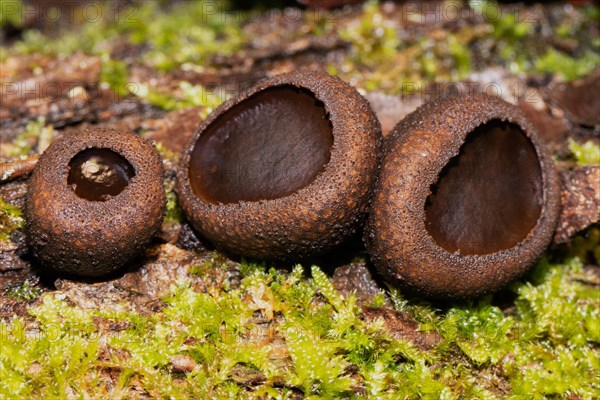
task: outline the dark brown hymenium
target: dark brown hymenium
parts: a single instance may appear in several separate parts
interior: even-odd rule
[[[196,230],[220,248],[233,253],[264,259],[293,260],[319,254],[339,244],[355,233],[366,215],[371,190],[375,180],[380,142],[380,128],[377,120],[365,99],[351,87],[339,79],[315,72],[298,72],[269,79],[221,106],[203,122],[184,150],[178,174],[178,194],[183,209]]]
[[[25,209],[27,241],[33,254],[44,266],[62,273],[92,277],[106,275],[116,270],[141,252],[160,227],[165,209],[165,198],[162,180],[163,172],[161,160],[151,144],[137,136],[104,129],[93,129],[65,135],[55,141],[42,155],[30,178]]]
[[[365,237],[369,252],[378,270],[388,279],[396,282],[408,290],[433,298],[466,298],[493,292],[518,277],[530,267],[550,243],[559,214],[559,186],[553,163],[530,123],[517,108],[499,99],[483,95],[446,98],[421,107],[396,126],[386,143],[386,149]]]

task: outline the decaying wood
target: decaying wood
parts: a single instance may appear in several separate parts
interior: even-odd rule
[[[32,172],[39,158],[38,154],[25,159],[12,161],[13,162],[0,163],[0,184],[6,182],[14,180],[28,174]]]
[[[554,238],[554,244],[566,243],[573,235],[600,221],[600,166],[586,166],[584,167],[577,167],[572,170],[564,170],[560,171],[560,175],[562,187],[561,196],[562,209]]]

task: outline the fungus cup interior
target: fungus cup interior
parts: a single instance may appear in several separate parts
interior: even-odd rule
[[[469,133],[457,156],[453,157],[438,176],[425,205],[426,229],[438,245],[449,251],[470,255],[488,254],[513,247],[522,241],[535,226],[542,210],[543,190],[542,174],[538,157],[534,146],[518,125],[493,119]]]
[[[313,181],[329,161],[333,142],[332,125],[323,104],[311,92],[288,85],[282,85],[268,88],[250,96],[222,114],[202,132],[191,153],[189,176],[192,189],[197,196],[211,203],[232,203],[240,201],[253,201],[274,199],[286,196],[306,186]]]
[[[74,191],[77,196],[83,199],[91,201],[105,201],[121,193],[129,184],[131,179],[136,175],[133,167],[124,157],[110,149],[104,148],[90,148],[80,152],[73,157],[69,163],[69,171],[67,183]]]

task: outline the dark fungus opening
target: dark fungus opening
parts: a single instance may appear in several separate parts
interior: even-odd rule
[[[332,127],[323,104],[310,92],[287,84],[266,89],[255,94],[220,116],[202,133],[191,154],[189,174],[192,189],[196,195],[212,203],[228,203],[275,199],[291,194],[311,183],[329,161],[333,142]]]
[[[540,165],[535,148],[529,139],[517,125],[497,120],[493,120],[480,126],[468,135],[457,156],[453,157],[440,174],[437,181],[431,188],[432,194],[426,199],[426,229],[438,245],[451,252],[458,251],[462,254],[477,255],[487,254],[510,248],[521,242],[535,226],[541,213],[543,197],[543,185]]]
[[[112,196],[116,196],[126,188],[135,174],[133,166],[123,157],[119,154],[109,149],[103,148],[91,148],[82,151],[75,155],[69,163],[68,185],[72,188],[78,197],[91,201],[106,201]]]

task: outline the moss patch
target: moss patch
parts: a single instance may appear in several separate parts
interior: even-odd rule
[[[174,191],[174,180],[170,180],[165,183],[165,194],[167,202],[164,220],[166,222],[174,224],[181,223],[183,219],[183,212],[179,205],[177,197]]]
[[[22,132],[10,143],[3,143],[0,149],[0,157],[13,158],[23,158],[31,154],[43,152],[54,138],[54,129],[52,125],[46,125],[44,117],[41,117],[36,120],[30,121]]]
[[[148,1],[117,8],[113,4],[100,2],[94,5],[93,11],[97,11],[99,18],[86,18],[86,6],[77,6],[70,12],[75,23],[72,30],[62,31],[59,37],[44,34],[37,30],[28,30],[24,32],[23,39],[17,43],[8,51],[8,55],[21,54],[42,54],[66,56],[79,51],[89,54],[101,55],[109,53],[114,41],[122,37],[129,46],[145,46],[149,49],[143,53],[143,61],[160,69],[167,70],[178,67],[186,63],[205,63],[215,54],[230,55],[246,41],[240,27],[241,21],[235,14],[227,15],[229,8],[227,2],[191,1],[176,4],[165,12],[165,5],[157,1]]]
[[[228,7],[227,2],[195,1],[177,4],[167,13],[157,15],[156,2],[146,2],[139,9],[140,16],[136,19],[137,23],[127,28],[130,33],[129,39],[134,43],[149,43],[150,51],[145,54],[145,61],[160,69],[167,70],[177,67],[187,63],[201,64],[207,62],[214,54],[230,55],[239,48],[246,40],[240,28],[241,21],[237,19],[235,14],[227,15]]]
[[[593,22],[592,15],[598,11],[597,6],[573,10],[550,36],[539,28],[550,29],[544,15],[533,10],[497,4],[493,1],[472,2],[459,10],[465,16],[463,24],[458,24],[453,28],[429,30],[425,35],[414,35],[409,27],[413,21],[417,25],[425,21],[428,12],[436,10],[441,14],[435,16],[450,25],[461,18],[449,14],[452,7],[438,6],[405,8],[400,15],[387,15],[379,1],[370,1],[364,4],[362,14],[340,31],[339,36],[351,44],[347,59],[339,65],[330,65],[329,70],[356,85],[370,91],[375,90],[399,94],[409,93],[429,81],[446,82],[466,79],[472,72],[502,65],[513,74],[522,73],[533,75],[544,73],[555,73],[565,80],[572,80],[588,75],[600,62],[600,42],[585,40]]]
[[[52,395],[58,397],[128,397],[140,392],[155,397],[194,398],[290,398],[299,393],[309,398],[450,398],[516,398],[577,396],[591,399],[600,396],[600,386],[595,378],[600,372],[599,292],[587,279],[585,264],[572,251],[560,260],[542,259],[527,280],[514,284],[510,291],[516,298],[513,307],[502,309],[491,296],[474,302],[443,307],[406,299],[394,289],[390,292],[395,308],[413,316],[420,324],[420,330],[438,331],[444,340],[430,350],[419,349],[409,341],[390,335],[382,319],[365,320],[353,296],[342,298],[320,268],[312,267],[308,278],[300,265],[287,273],[266,268],[263,264],[243,263],[241,284],[234,289],[226,285],[199,291],[192,285],[193,275],[172,287],[162,310],[151,315],[105,310],[83,310],[69,305],[59,293],[43,294],[41,302],[30,310],[32,322],[16,317],[0,323],[0,395],[8,397]],[[177,356],[185,356],[190,364],[187,372],[175,368]],[[585,245],[598,247],[598,237],[588,238]],[[217,262],[201,268],[226,268]]]
[[[191,107],[203,107],[203,119],[214,109],[227,99],[218,94],[205,88],[201,85],[193,85],[185,81],[181,81],[177,89],[170,93],[165,93],[154,90],[145,85],[139,85],[135,94],[149,103],[166,110],[183,109]]]
[[[34,286],[32,284],[29,280],[25,280],[23,283],[18,286],[12,288],[6,293],[10,296],[18,300],[25,301],[29,301],[33,300],[37,298],[41,295],[42,291],[41,289]]]
[[[9,240],[11,233],[17,229],[21,229],[24,225],[24,221],[22,217],[22,212],[20,208],[6,203],[0,196],[0,240]]]
[[[600,147],[591,140],[584,143],[579,143],[571,139],[569,139],[568,147],[576,161],[578,165],[596,165],[600,164]]]

